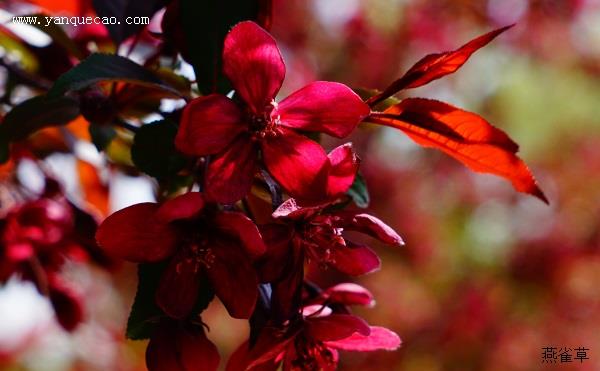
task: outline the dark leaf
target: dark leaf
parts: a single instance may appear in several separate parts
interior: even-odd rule
[[[255,20],[265,14],[262,10],[266,5],[270,5],[270,1],[260,0],[232,0],[228,1],[216,0],[180,0],[180,12],[186,41],[190,62],[194,67],[199,90],[204,94],[215,92],[227,93],[231,89],[229,83],[222,74],[222,62],[221,58],[224,39],[231,27],[243,20]]]
[[[9,140],[20,140],[24,139],[34,132],[45,127],[64,125],[75,119],[79,114],[79,106],[77,100],[67,97],[60,97],[52,98],[44,96],[37,96],[23,102],[11,110],[6,116],[1,128]]]
[[[161,318],[166,316],[156,304],[155,295],[164,271],[169,261],[159,262],[160,263],[142,264],[138,264],[138,287],[128,320],[126,334],[126,338],[134,340],[141,340],[150,338],[155,327]],[[207,279],[202,276],[200,286],[200,290],[197,301],[190,317],[194,317],[206,309],[214,297],[214,293]]]
[[[26,138],[35,132],[43,128],[53,126],[64,125],[75,119],[79,114],[79,106],[77,101],[68,97],[61,97],[51,98],[44,96],[37,96],[23,102],[12,109],[6,116],[3,122],[0,126],[0,162],[5,162],[8,158],[8,142],[21,140]]]
[[[174,139],[177,132],[177,127],[171,120],[163,120],[144,125],[139,130],[135,136],[133,145],[131,149],[132,159],[134,163],[139,169],[148,174],[157,178],[163,178],[176,173],[182,168],[185,163],[185,159],[175,150]]]
[[[139,24],[126,24],[127,17],[151,17],[166,4],[166,0],[112,0],[108,1],[104,0],[93,0],[92,2],[95,12],[101,17],[115,17],[117,20],[117,24],[105,24],[111,37],[116,44],[119,44],[145,27],[147,25]]]
[[[347,193],[352,199],[356,205],[360,208],[367,208],[370,202],[370,198],[365,180],[361,174],[357,173],[354,181],[351,187],[347,192]]]
[[[90,123],[89,127],[89,131],[91,138],[92,142],[99,151],[103,151],[117,135],[115,130],[112,126],[93,124],[95,123]]]
[[[69,91],[80,90],[102,81],[121,81],[162,89],[179,96],[179,92],[162,81],[153,73],[129,59],[117,55],[96,53],[91,55],[76,66],[59,77],[48,93],[48,97],[57,97]]]
[[[128,320],[126,332],[126,338],[134,340],[139,340],[146,339],[150,337],[154,328],[158,323],[160,318],[164,315],[155,302],[155,293],[159,283],[160,278],[166,266],[166,263],[155,263],[151,264],[138,264],[138,287]]]

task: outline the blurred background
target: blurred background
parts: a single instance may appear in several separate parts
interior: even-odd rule
[[[533,197],[516,193],[506,181],[491,176],[473,173],[440,152],[419,148],[398,130],[365,126],[350,138],[362,160],[362,170],[371,193],[371,211],[397,230],[407,243],[400,250],[374,244],[383,261],[382,270],[356,280],[374,293],[378,305],[356,311],[371,323],[394,329],[404,341],[400,351],[342,355],[340,370],[440,371],[445,370],[600,370],[600,0],[275,0],[272,32],[281,47],[288,70],[282,96],[314,80],[336,80],[357,88],[383,88],[424,55],[453,49],[489,30],[512,23],[517,25],[472,57],[457,73],[403,95],[439,99],[480,114],[510,135],[521,147],[521,157],[528,163],[550,201],[549,207]],[[0,289],[0,370],[144,370],[144,342],[124,341],[123,330],[136,286],[135,267],[125,265],[112,274],[85,266],[67,266],[66,273],[86,296],[87,321],[70,335],[54,323],[51,307],[31,286],[14,279]],[[216,300],[202,317],[213,330],[208,334],[226,357],[246,336],[245,322],[230,319]],[[111,210],[152,197],[152,188],[147,180],[120,175],[111,178]],[[575,348],[586,347],[588,360],[553,364],[541,363],[544,347]],[[349,279],[333,272],[316,273],[320,282],[332,284]],[[324,144],[331,148],[338,143],[332,140]]]

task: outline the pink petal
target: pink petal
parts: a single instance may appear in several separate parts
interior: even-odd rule
[[[359,214],[356,214],[352,212],[339,212],[334,215],[338,218],[334,225],[337,227],[361,232],[376,238],[385,243],[395,245],[404,245],[402,238],[389,226],[379,219],[371,215],[363,213]]]
[[[258,150],[248,136],[240,136],[223,152],[213,158],[210,163],[205,178],[205,195],[210,199],[217,202],[229,204],[233,203],[241,199],[247,195],[251,188],[257,168],[257,162]]]
[[[330,341],[326,342],[327,346],[341,350],[350,351],[363,351],[361,352],[380,350],[395,350],[399,348],[402,342],[398,335],[392,331],[382,327],[374,326],[370,326],[370,334],[366,336],[358,333],[356,333],[347,338],[336,341]]]
[[[134,262],[154,262],[162,260],[171,255],[176,247],[178,239],[176,230],[168,224],[158,221],[155,214],[159,207],[157,203],[140,203],[118,211],[109,216],[99,227],[96,233],[96,239],[101,247],[108,255]]]
[[[329,303],[333,303],[347,305],[353,305],[374,306],[374,299],[372,294],[365,288],[357,284],[351,283],[342,283],[329,288],[322,292],[321,297]]]
[[[230,79],[236,91],[249,106],[253,113],[262,114],[269,103],[274,99],[282,84],[285,74],[285,66],[279,50],[273,37],[258,25],[249,21],[245,21],[238,24],[230,31],[225,40],[223,54],[223,66],[225,75]]]
[[[238,212],[230,212],[224,211],[219,213],[215,216],[214,221],[220,230],[224,231],[240,240],[243,246],[252,259],[256,259],[265,253],[266,247],[257,226],[253,221],[243,214]]]
[[[306,220],[322,211],[327,205],[307,206],[300,206],[295,199],[291,198],[281,204],[272,214],[273,218],[277,219],[280,218],[284,218],[293,220],[297,221],[302,220]]]
[[[341,272],[349,275],[356,276],[370,273],[379,269],[381,264],[380,260],[376,253],[367,246],[348,246],[331,248],[331,256],[329,259],[329,264]]]
[[[279,103],[278,109],[272,113],[279,115],[281,120],[281,124],[288,127],[309,131],[317,131],[341,138],[351,133],[356,127],[370,112],[369,106],[364,103],[360,97],[344,84],[334,82],[316,81],[297,91]]]
[[[206,270],[207,274],[215,292],[226,308],[232,317],[245,319],[249,318],[254,310],[258,294],[258,280],[257,275],[250,259],[242,250],[236,241],[221,238],[211,241],[210,250],[214,255],[214,259]]]
[[[352,185],[359,167],[360,161],[354,152],[350,143],[347,143],[332,150],[328,155],[331,166],[328,178],[327,192],[329,198],[333,198],[338,197],[346,192]]]
[[[205,335],[202,326],[194,326],[181,324],[174,321],[161,322],[153,335],[146,351],[146,363],[149,371],[217,371],[220,360],[220,356],[216,347]]]
[[[190,314],[197,300],[200,287],[200,282],[202,275],[199,264],[194,258],[183,255],[176,255],[171,261],[162,275],[155,296],[157,305],[170,317],[179,319],[183,319]]]
[[[203,209],[205,204],[202,194],[198,192],[188,192],[165,202],[157,211],[156,218],[166,223],[181,219],[188,219],[199,215]]]
[[[370,329],[367,323],[361,318],[353,315],[345,314],[334,314],[324,317],[311,317],[307,318],[305,332],[307,337],[322,341],[334,341],[343,339],[348,337],[355,333],[359,333],[365,336],[369,335]]]
[[[178,131],[175,140],[176,148],[183,153],[192,156],[201,156],[218,153],[224,149],[236,136],[248,127],[243,120],[241,111],[232,100],[222,95],[213,94],[203,97],[197,98],[188,103],[183,111]]]
[[[281,128],[281,134],[261,142],[263,160],[269,172],[292,197],[303,199],[317,199],[325,197],[327,176],[329,169],[329,161],[322,147],[315,142],[290,130]]]

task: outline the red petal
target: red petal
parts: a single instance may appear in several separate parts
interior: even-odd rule
[[[220,360],[220,356],[216,347],[204,334],[204,329],[200,326],[196,326],[189,328],[183,328],[183,324],[172,321],[161,323],[153,335],[146,351],[146,362],[149,371],[217,371]]]
[[[173,318],[182,319],[188,316],[192,310],[197,300],[200,287],[200,281],[202,278],[202,271],[198,262],[194,257],[188,257],[184,255],[177,255],[171,261],[161,277],[155,296],[157,305],[169,316]]]
[[[269,172],[292,197],[303,199],[318,199],[324,197],[326,190],[327,175],[329,171],[329,161],[325,152],[321,146],[315,142],[290,130],[281,128],[281,134],[274,138],[269,138],[261,143],[263,159]]]
[[[369,235],[376,238],[385,243],[395,245],[403,245],[404,243],[401,237],[389,226],[379,219],[371,215],[363,213],[359,214],[352,212],[341,212],[333,214],[335,222],[334,223],[335,227],[358,231]]]
[[[226,371],[246,371],[248,367],[251,360],[248,342],[246,341],[238,347],[230,357],[227,364]],[[252,367],[251,371],[276,371],[279,369],[278,364],[272,361],[266,362],[259,364]]]
[[[279,329],[267,326],[263,328],[255,344],[250,351],[249,358],[251,361],[246,370],[260,370],[259,365],[263,365],[266,361],[269,365],[282,354],[298,334],[298,330],[286,334]]]
[[[109,216],[99,227],[96,233],[96,238],[99,244],[108,255],[135,262],[155,262],[164,259],[172,254],[176,246],[178,240],[176,231],[170,225],[158,221],[154,214],[160,206],[155,203],[140,203],[118,211]]]
[[[285,201],[272,213],[272,217],[276,219],[280,218],[284,218],[293,220],[298,221],[302,220],[306,220],[317,214],[323,210],[327,205],[327,204],[316,205],[312,206],[300,206],[295,199],[291,198]]]
[[[205,180],[205,195],[212,200],[217,202],[229,204],[238,201],[247,195],[251,188],[255,173],[256,173],[258,151],[253,142],[247,136],[240,136],[223,152],[213,158],[209,165]]]
[[[274,39],[269,33],[253,22],[246,21],[238,24],[230,31],[225,40],[223,55],[223,66],[225,75],[230,79],[236,91],[249,106],[256,115],[264,112],[267,105],[274,99],[282,84],[285,74],[285,66],[279,50]]]
[[[397,334],[385,328],[376,326],[372,326],[370,329],[370,334],[366,336],[356,333],[347,338],[336,341],[330,341],[326,342],[327,346],[341,350],[350,351],[363,351],[361,352],[380,350],[395,350],[399,348],[402,342]]]
[[[73,331],[83,319],[83,306],[80,298],[72,291],[61,283],[57,282],[55,278],[50,281],[49,298],[54,309],[58,321],[63,328],[68,331]]]
[[[272,306],[271,310],[272,318],[276,321],[283,322],[298,313],[302,304],[302,291],[304,275],[304,250],[300,244],[302,242],[297,238],[293,238],[291,243],[288,247],[289,251],[287,255],[288,260],[283,263],[283,276],[271,284],[272,288]]]
[[[437,148],[461,162],[476,172],[491,173],[505,178],[511,181],[516,190],[536,196],[547,203],[547,200],[525,163],[515,154],[519,147],[504,133],[477,115],[438,101],[423,99],[405,99],[399,104],[391,107],[383,114],[374,116],[372,121],[400,129],[421,146]]]
[[[241,111],[232,100],[222,95],[213,94],[203,97],[197,98],[188,103],[183,111],[178,131],[175,140],[175,144],[178,150],[188,155],[195,156],[200,156],[218,153],[224,149],[236,136],[248,127],[243,121]]]
[[[359,167],[360,161],[354,152],[350,143],[347,143],[332,150],[328,155],[329,160],[331,165],[328,178],[327,192],[329,198],[335,198],[345,193],[352,185]]]
[[[343,314],[330,314],[332,315],[321,317],[311,317],[307,318],[305,332],[308,337],[322,341],[331,341],[340,340],[348,337],[355,333],[361,334],[365,336],[369,335],[370,329],[367,323],[361,318],[353,315]]]
[[[243,214],[238,212],[228,212],[224,211],[217,214],[214,220],[219,229],[224,231],[240,240],[247,253],[249,254],[251,258],[255,259],[265,253],[266,247],[256,224],[250,219]]]
[[[260,227],[264,242],[267,248],[266,253],[259,259],[260,274],[261,282],[272,282],[280,279],[286,271],[288,263],[292,258],[292,252],[291,241],[293,233],[292,228],[282,224],[269,224]]]
[[[258,278],[250,259],[241,249],[236,241],[220,238],[212,241],[210,249],[214,255],[214,260],[206,270],[208,276],[212,284],[215,293],[223,303],[232,317],[246,319],[250,317],[254,309],[258,294]]]
[[[367,103],[372,106],[381,101],[404,89],[419,87],[444,76],[452,73],[459,69],[470,57],[475,52],[486,45],[503,32],[512,27],[511,25],[487,33],[472,40],[458,49],[448,52],[427,55],[419,61],[412,67],[399,79],[394,82],[381,93],[369,99]]]
[[[374,306],[374,299],[372,294],[365,288],[357,284],[351,283],[342,283],[329,288],[321,293],[321,300],[325,300],[329,303],[333,303],[347,305],[353,305]]]
[[[322,132],[340,138],[344,137],[351,133],[356,127],[370,112],[369,106],[362,101],[360,97],[344,84],[333,82],[316,81],[310,84],[292,94],[279,103],[277,110],[273,111],[273,115],[280,115],[281,125],[302,130]]]
[[[356,276],[370,273],[379,269],[381,264],[380,260],[376,253],[367,246],[348,246],[344,247],[335,247],[330,250],[331,256],[328,260],[331,266],[335,267],[339,271],[349,275]]]
[[[198,192],[188,192],[165,202],[157,211],[156,218],[166,223],[181,219],[188,219],[199,215],[203,209],[205,204],[202,194]]]

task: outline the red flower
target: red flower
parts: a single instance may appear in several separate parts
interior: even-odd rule
[[[266,225],[261,228],[268,250],[261,260],[261,280],[273,283],[273,298],[274,313],[281,315],[281,319],[286,319],[295,312],[299,304],[299,291],[303,280],[304,260],[315,262],[323,266],[329,266],[349,275],[362,275],[378,269],[380,265],[380,259],[370,247],[353,243],[342,236],[343,230],[356,231],[372,236],[387,244],[403,245],[402,239],[394,230],[377,218],[367,214],[350,211],[328,211],[325,205],[306,207],[298,206],[293,198],[285,202],[273,213],[274,217],[287,223]]]
[[[320,145],[297,132],[297,130],[321,132],[337,137],[346,137],[370,112],[369,107],[348,87],[339,83],[319,81],[309,84],[277,104],[274,99],[282,84],[285,73],[285,66],[275,41],[267,32],[254,23],[247,21],[236,25],[226,37],[223,56],[224,73],[231,81],[242,104],[222,95],[214,94],[193,100],[184,109],[179,130],[175,142],[178,149],[183,153],[194,156],[214,155],[205,176],[206,195],[217,202],[229,203],[239,200],[247,194],[252,184],[260,159],[270,173],[290,195],[302,199],[323,199],[332,166],[324,150]]]
[[[60,198],[62,194],[58,193],[56,199],[45,197],[22,204],[9,212],[5,219],[1,221],[0,234],[0,282],[6,281],[11,275],[17,274],[24,279],[33,282],[41,293],[49,298],[59,323],[68,331],[72,331],[83,320],[83,310],[80,297],[59,277],[58,273],[66,257],[79,258],[87,253],[79,242],[77,234],[74,230],[75,222],[74,208],[64,200]]]
[[[372,295],[365,289],[355,284],[343,284],[330,289],[315,299],[315,304],[303,307],[301,318],[294,319],[282,327],[265,327],[252,348],[247,342],[241,345],[230,358],[226,371],[235,371],[256,370],[265,371],[278,370],[281,364],[284,371],[325,370],[335,370],[338,362],[338,350],[355,351],[394,350],[400,346],[401,340],[395,333],[385,328],[369,325],[359,317],[344,313],[335,313],[325,304],[346,305],[372,303]]]
[[[206,336],[201,325],[182,323],[170,320],[163,320],[158,325],[151,338],[146,351],[146,363],[149,371],[216,371],[220,361],[220,357],[216,347]]]
[[[210,281],[216,294],[224,304],[233,318],[249,318],[255,306],[258,281],[251,261],[264,253],[265,247],[257,228],[251,220],[241,213],[218,210],[216,205],[206,203],[202,194],[195,192],[190,192],[170,200],[161,205],[154,203],[142,203],[128,207],[109,216],[98,229],[96,237],[100,245],[111,255],[135,262],[154,262],[171,259],[162,276],[156,295],[156,302],[166,314],[175,318],[184,318],[189,315],[197,299],[203,278]]]

